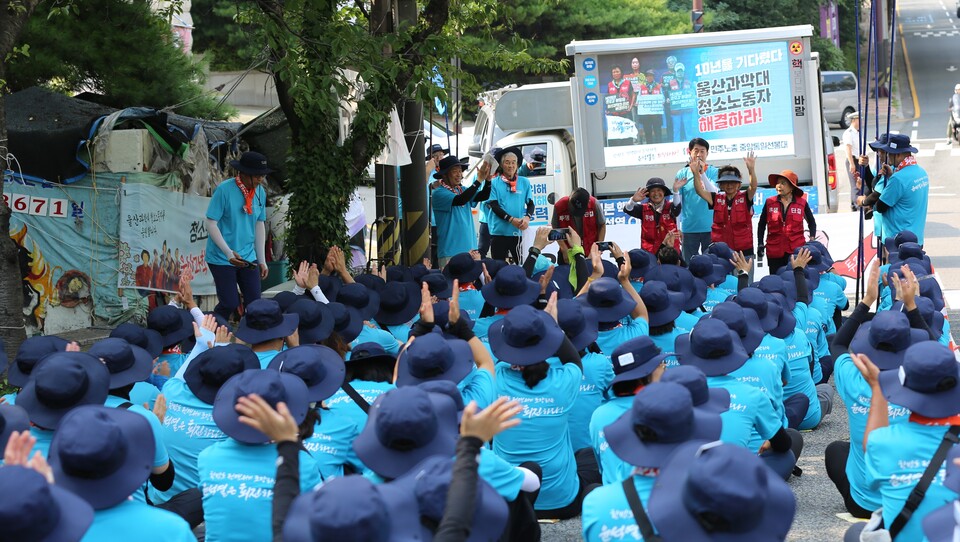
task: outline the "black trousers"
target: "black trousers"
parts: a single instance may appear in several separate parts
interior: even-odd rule
[[[828,476],[834,484],[843,499],[846,510],[855,517],[867,520],[871,515],[872,511],[864,509],[852,498],[849,481],[846,474],[845,469],[850,449],[851,443],[846,441],[834,441],[828,445],[825,451],[825,465]]]
[[[580,487],[577,495],[571,503],[561,508],[549,510],[537,510],[536,514],[538,519],[568,519],[580,515],[584,497],[592,490],[603,485],[596,457],[592,448],[583,448],[575,452],[575,456]]]
[[[514,264],[521,265],[523,261],[521,257],[522,236],[507,236],[493,235],[491,238],[491,257],[496,260],[507,261]]]

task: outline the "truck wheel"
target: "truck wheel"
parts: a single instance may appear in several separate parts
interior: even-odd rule
[[[845,130],[849,127],[850,123],[847,119],[847,115],[855,111],[853,108],[849,107],[843,110],[841,118],[839,122],[840,127]]]

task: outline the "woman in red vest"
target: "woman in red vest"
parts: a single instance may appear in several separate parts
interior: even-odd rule
[[[785,170],[778,174],[771,174],[768,178],[770,186],[775,187],[778,194],[767,199],[759,220],[757,236],[759,249],[758,255],[761,259],[766,251],[770,274],[774,274],[788,262],[789,256],[808,239],[813,240],[816,236],[816,222],[802,190],[798,186],[798,176],[790,170]],[[806,219],[810,235],[805,238],[803,223]],[[764,244],[764,233],[768,225],[767,240]]]
[[[680,213],[680,206],[665,198],[673,194],[661,178],[654,177],[648,180],[645,187],[639,188],[632,198],[626,202],[623,209],[625,213],[641,220],[641,248],[652,254],[656,254],[662,245],[673,246],[678,252],[680,248],[680,239],[676,220]]]
[[[594,242],[602,242],[605,238],[606,228],[604,214],[597,201],[586,189],[579,187],[568,197],[560,198],[554,205],[554,210],[551,222],[552,228],[571,228],[575,230],[582,240],[582,245],[588,253]],[[560,259],[564,262],[566,261],[565,254],[560,250]]]
[[[720,190],[716,193],[708,192],[699,174],[701,168],[692,164],[691,169],[694,173],[694,186],[698,195],[705,200],[709,208],[713,210],[713,223],[711,229],[711,243],[724,242],[735,252],[741,252],[747,260],[752,260],[754,253],[752,218],[753,214],[752,201],[757,189],[758,180],[755,172],[756,158],[751,150],[744,159],[750,179],[750,184],[746,190],[741,190],[742,177],[739,169],[731,165],[722,166],[718,171],[717,184]],[[695,160],[699,161],[698,157],[692,157],[691,161]],[[752,267],[749,280],[752,281]]]

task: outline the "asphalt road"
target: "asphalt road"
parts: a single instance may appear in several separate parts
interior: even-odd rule
[[[928,171],[931,182],[925,249],[932,259],[947,299],[952,330],[960,330],[960,249],[960,181],[956,174],[960,161],[960,146],[948,147],[945,142],[946,102],[955,84],[960,81],[960,37],[955,0],[911,0],[898,2],[901,44],[897,48],[897,70],[899,74],[900,104],[890,119],[890,130],[908,134],[919,149],[918,163]],[[805,447],[799,462],[804,475],[789,480],[798,500],[797,514],[788,541],[839,541],[850,524],[836,515],[845,512],[841,499],[826,474],[823,462],[824,449],[831,441],[848,439],[848,428],[844,408],[836,396],[833,411],[815,431],[804,433]],[[581,540],[579,518],[554,524],[543,524],[543,539],[551,541]],[[880,131],[886,131],[887,117],[884,104],[879,118]],[[849,196],[849,189],[842,189],[841,202]],[[843,131],[833,126],[832,133],[839,136]],[[876,125],[871,121],[868,131],[873,134]],[[837,165],[843,165],[843,156],[837,155]],[[916,91],[916,103],[911,90]]]

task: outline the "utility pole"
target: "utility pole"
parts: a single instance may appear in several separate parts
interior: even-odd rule
[[[703,0],[693,0],[692,5],[691,18],[693,29],[693,33],[702,33],[704,29],[703,16],[704,12],[703,5]]]
[[[400,168],[401,183],[400,190],[403,203],[403,260],[406,265],[413,265],[430,256],[430,220],[424,163],[418,158],[425,155],[423,131],[423,106],[418,100],[405,99],[399,106],[406,145],[410,150],[412,163]],[[418,16],[417,0],[397,0],[398,25],[404,27],[416,24]]]
[[[398,203],[399,199],[396,172],[396,166],[375,164],[375,173],[377,242],[377,252],[380,265],[393,265],[397,263],[397,257],[400,226],[398,219]],[[370,33],[377,35],[382,35],[394,32],[392,0],[375,0],[372,7],[370,22]],[[389,55],[392,51],[386,50],[382,54]]]

